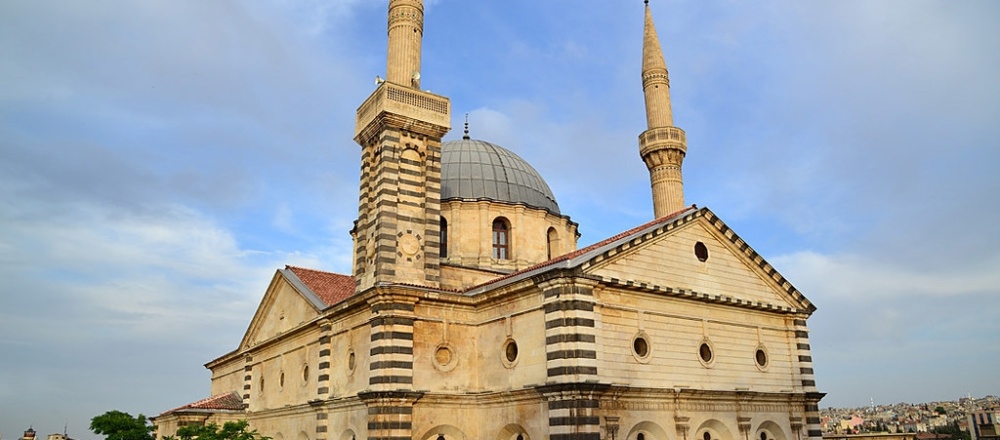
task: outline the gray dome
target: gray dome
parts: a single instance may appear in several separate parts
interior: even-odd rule
[[[442,142],[441,167],[441,201],[452,199],[485,199],[546,209],[555,214],[560,214],[559,208],[549,187],[536,170],[514,153],[500,146],[484,141],[468,139]]]

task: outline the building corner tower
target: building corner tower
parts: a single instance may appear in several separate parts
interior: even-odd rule
[[[357,110],[355,140],[362,147],[359,207],[359,214],[352,233],[354,244],[353,274],[358,292],[383,284],[403,283],[437,288],[440,281],[439,250],[441,171],[441,138],[450,130],[450,102],[447,98],[420,90],[421,45],[423,30],[423,0],[390,0],[388,8],[388,43],[386,77],[384,81],[377,79],[377,88]]]
[[[647,0],[645,6],[645,14],[642,71],[642,83],[645,101],[647,121],[647,129],[639,137],[640,154],[650,173],[651,186],[655,218],[659,218],[680,210],[685,206],[681,168],[686,152],[686,136],[684,131],[673,125],[668,72]]]

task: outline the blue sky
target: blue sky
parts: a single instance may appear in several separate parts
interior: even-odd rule
[[[274,270],[286,264],[349,273],[349,231],[356,212],[359,149],[352,141],[354,111],[385,72],[385,0],[77,2],[14,0],[0,3],[0,434],[13,439],[31,424],[43,435],[64,430],[77,439],[96,438],[87,429],[90,417],[111,409],[151,415],[209,395],[209,376],[202,364],[236,347]],[[931,401],[1000,393],[1000,261],[998,217],[1000,113],[1000,4],[990,1],[651,1],[671,77],[675,123],[688,132],[689,149],[684,168],[687,202],[712,208],[820,308],[809,321],[818,385],[828,395],[822,406]],[[473,136],[503,145],[525,158],[546,177],[564,212],[580,223],[583,246],[652,219],[647,173],[638,155],[637,136],[645,127],[639,72],[643,13],[641,1],[573,0],[464,2],[439,0],[427,4],[422,87],[452,98],[455,139],[468,112]]]

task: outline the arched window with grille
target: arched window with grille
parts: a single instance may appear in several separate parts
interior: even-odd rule
[[[493,221],[492,228],[492,255],[494,259],[501,260],[505,260],[509,259],[511,249],[510,246],[510,225],[506,218],[498,217]]]

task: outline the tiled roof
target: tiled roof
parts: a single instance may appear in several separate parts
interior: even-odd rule
[[[240,411],[245,410],[245,405],[241,397],[235,392],[230,392],[216,395],[185,405],[169,410],[161,414],[161,417],[173,413],[188,410],[199,410],[203,411],[210,410],[217,410]]]
[[[291,271],[315,294],[328,306],[336,304],[352,296],[355,292],[355,282],[352,276],[344,275],[321,271],[291,266],[285,268]]]

